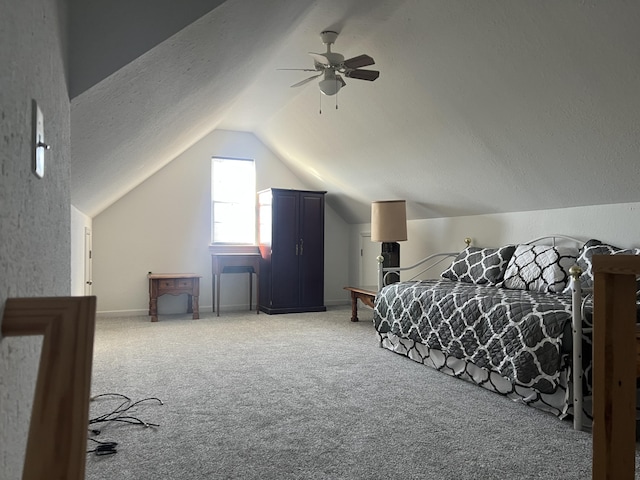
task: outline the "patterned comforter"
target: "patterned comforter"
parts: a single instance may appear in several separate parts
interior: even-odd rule
[[[407,338],[500,374],[516,384],[534,389],[542,393],[553,393],[558,386],[563,354],[562,344],[565,327],[571,325],[571,296],[500,288],[447,280],[428,280],[397,283],[384,288],[375,298],[374,324],[379,333],[392,333],[402,338]]]

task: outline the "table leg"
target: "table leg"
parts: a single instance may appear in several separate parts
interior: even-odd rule
[[[216,273],[215,262],[212,256],[211,258],[211,312],[215,312],[216,310]]]
[[[188,302],[187,307],[187,313],[193,313],[193,303],[192,298],[193,300],[193,295],[189,294],[187,294],[188,299],[187,297]]]
[[[252,308],[252,289],[253,281],[252,283],[253,277],[252,273],[253,272],[249,271],[249,287],[250,292],[249,299],[249,309],[251,312]]]
[[[219,274],[216,283],[216,315],[219,316],[220,314],[220,292],[221,274]]]
[[[195,295],[192,298],[193,314],[192,318],[195,319],[199,319],[199,296]]]
[[[260,290],[259,275],[258,270],[255,271],[256,285],[256,314],[259,314],[260,310],[259,309],[259,304],[260,300],[259,296]]]
[[[149,313],[151,317],[151,322],[156,322],[158,321],[157,314],[157,297],[152,297],[150,300],[150,311]]]
[[[352,312],[351,321],[354,322],[358,322],[359,320],[357,314],[357,302],[358,298],[356,292],[351,291],[351,302]]]

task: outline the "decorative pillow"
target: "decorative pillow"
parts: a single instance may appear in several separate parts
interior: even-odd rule
[[[520,289],[533,291],[558,293],[564,290],[569,281],[569,268],[576,264],[577,250],[569,248],[540,245],[518,245],[510,261],[504,276],[503,287],[511,289]]]
[[[502,281],[506,267],[516,248],[514,244],[498,248],[490,248],[468,247],[457,256],[448,269],[441,274],[442,278],[447,278],[451,280],[477,284],[482,284],[495,285]]]
[[[594,285],[594,278],[592,268],[592,259],[593,255],[640,255],[640,248],[625,249],[606,244],[596,239],[589,239],[581,249],[577,261],[578,266],[583,270],[580,280],[582,288],[592,289]],[[638,287],[640,290],[640,281]]]

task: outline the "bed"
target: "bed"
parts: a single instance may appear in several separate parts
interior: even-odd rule
[[[552,235],[521,244],[492,248],[467,247],[463,252],[433,255],[414,265],[404,268],[380,268],[381,287],[374,304],[373,321],[381,347],[536,408],[547,411],[561,418],[572,417],[576,430],[591,426],[592,372],[592,286],[591,258],[595,254],[639,254],[640,249],[621,249],[593,239],[586,242],[562,235]],[[387,272],[422,269],[419,276],[448,260],[449,265],[438,279],[413,279],[383,286]]]

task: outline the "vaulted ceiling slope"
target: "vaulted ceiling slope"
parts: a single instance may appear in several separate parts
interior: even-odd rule
[[[329,203],[349,223],[368,223],[371,200],[407,198],[409,218],[427,218],[640,201],[640,1],[570,2],[515,0],[452,1],[446,0],[277,0],[229,0],[215,3],[215,8],[101,79],[72,99],[72,203],[93,217],[215,128],[253,132],[312,188],[328,190]],[[341,33],[332,49],[349,57],[365,53],[373,56],[382,75],[374,82],[350,79],[336,97],[321,96],[315,81],[297,88],[288,87],[308,76],[309,72],[282,71],[277,68],[313,68],[308,52],[324,52],[319,33],[327,28]],[[149,14],[148,22],[160,21]]]

